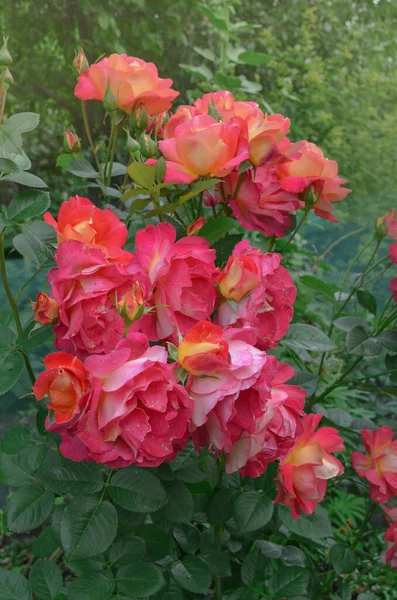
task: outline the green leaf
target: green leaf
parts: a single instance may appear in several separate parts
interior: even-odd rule
[[[225,236],[229,231],[239,226],[239,223],[234,219],[227,217],[223,217],[207,222],[200,230],[200,237],[204,237],[211,244],[217,241],[221,238]]]
[[[150,211],[145,215],[148,218],[162,214],[170,214],[174,213],[177,207],[177,203],[167,203],[157,207]]]
[[[76,560],[67,561],[67,567],[75,573],[79,575],[83,575],[88,574],[94,572],[103,571],[105,567],[105,557],[103,553],[99,554],[94,557]]]
[[[234,235],[229,235],[212,245],[216,252],[216,265],[222,267],[223,267],[232,253],[237,243],[241,241],[244,235],[238,234],[232,234]]]
[[[273,57],[264,53],[252,51],[244,51],[238,55],[238,61],[251,66],[256,66],[265,65],[271,61]]]
[[[206,48],[201,48],[197,46],[194,46],[193,49],[196,53],[203,57],[212,62],[216,62],[217,58],[215,54],[210,49]]]
[[[3,173],[16,173],[21,171],[20,167],[17,164],[17,163],[10,159],[6,158],[1,158],[0,156],[0,172]]]
[[[259,529],[266,525],[272,517],[274,508],[273,502],[269,498],[254,491],[248,491],[238,495],[233,507],[233,514],[237,529],[239,533],[245,533]]]
[[[31,600],[32,598],[30,587],[26,579],[18,573],[0,568],[0,600]]]
[[[67,506],[63,514],[61,524],[61,538],[62,546],[67,556],[67,560],[77,560],[83,558],[88,558],[104,552],[112,543],[116,534],[118,521],[117,516],[117,512],[114,506],[108,502],[100,502],[96,496],[90,495],[74,498]]]
[[[0,379],[0,396],[12,388],[18,381],[21,376],[24,369],[24,361],[22,355],[18,352],[13,352],[4,356],[3,355],[0,365],[1,378]]]
[[[14,331],[12,331],[9,327],[1,326],[0,327],[0,349],[3,354],[3,349],[10,351],[13,349],[10,347],[14,345],[16,336]]]
[[[174,563],[171,568],[172,575],[178,584],[184,589],[190,592],[205,594],[211,585],[211,571],[205,562],[197,556],[187,555],[180,561]]]
[[[24,112],[15,114],[9,117],[7,121],[7,125],[15,131],[21,134],[32,131],[39,125],[40,119],[40,115],[36,113],[28,112]]]
[[[188,553],[193,554],[198,550],[200,541],[200,536],[199,532],[194,525],[188,524],[182,524],[174,528],[173,535],[178,544],[184,552]]]
[[[24,224],[22,228],[22,233],[14,237],[13,242],[15,249],[23,256],[40,265],[47,264],[50,260],[52,263],[55,250],[54,245],[56,242],[54,229],[49,225],[41,220]]]
[[[351,331],[349,330],[358,325],[362,326],[365,330],[367,328],[367,324],[365,320],[361,318],[357,317],[342,317],[333,321],[334,326],[340,330],[346,332]]]
[[[29,581],[32,588],[33,592],[38,599],[43,600],[54,600],[63,587],[63,581],[60,569],[54,562],[45,560],[39,560],[33,564],[29,574]]]
[[[39,177],[33,174],[25,172],[17,172],[19,173],[14,173],[4,176],[1,181],[11,181],[15,183],[29,187],[36,188],[48,188],[47,184]]]
[[[122,164],[117,162],[113,162],[112,167],[111,177],[116,177],[123,176],[125,175],[127,171],[126,166]]]
[[[195,196],[199,195],[199,194],[220,182],[222,179],[213,178],[211,179],[203,180],[193,185],[191,189],[179,197],[179,201],[178,203],[180,206]]]
[[[318,384],[318,376],[312,373],[304,371],[295,371],[294,375],[288,382],[289,385],[298,385],[308,392],[308,397],[314,394],[317,388]]]
[[[377,305],[376,300],[372,294],[365,290],[358,290],[357,293],[357,297],[359,304],[373,314],[376,315],[377,311]]]
[[[127,168],[127,172],[131,179],[144,189],[150,190],[154,186],[155,178],[155,167],[151,165],[139,163],[133,163]]]
[[[142,538],[134,536],[117,540],[110,549],[109,554],[109,559],[113,565],[122,566],[125,564],[129,564],[134,560],[136,556],[143,557],[146,553],[146,546],[145,542]]]
[[[305,514],[301,514],[299,519],[295,519],[292,517],[289,509],[279,504],[278,509],[278,514],[282,522],[289,530],[297,535],[311,539],[333,537],[332,528],[326,511],[320,506],[318,506],[313,514],[309,516]]]
[[[209,523],[217,527],[221,526],[231,518],[233,514],[233,505],[237,492],[232,490],[229,488],[222,488],[217,490],[211,499],[208,509],[208,517]]]
[[[266,557],[274,559],[280,558],[282,554],[283,547],[277,544],[268,541],[262,540],[257,540],[255,543],[256,545]]]
[[[131,216],[137,211],[143,210],[152,200],[151,198],[139,198],[130,204],[129,209],[128,215]]]
[[[167,519],[173,522],[180,523],[190,523],[193,514],[194,504],[193,498],[191,494],[184,484],[180,481],[172,481],[168,482],[164,481],[163,485],[167,494],[167,503],[164,508],[164,513]]]
[[[346,343],[349,353],[360,356],[377,356],[381,350],[381,344],[374,338],[369,338],[364,328],[360,325],[357,325],[349,330],[346,337]]]
[[[16,455],[10,455],[0,452],[0,481],[5,484],[13,487],[17,487],[37,481],[34,476],[35,471],[40,467],[45,458],[48,449],[44,446],[27,447]]]
[[[148,597],[157,592],[165,585],[165,581],[159,568],[152,564],[142,561],[137,561],[131,564],[122,567],[117,571],[116,582],[118,591],[123,594],[130,596]]]
[[[15,130],[8,125],[0,125],[0,147],[4,149],[6,152],[18,154],[22,154],[22,138],[19,132]]]
[[[183,450],[179,452],[175,458],[169,464],[173,472],[175,472],[196,462],[198,455],[194,448],[192,441]]]
[[[67,153],[57,156],[56,165],[54,166],[61,168],[67,169],[69,165],[74,159],[74,155],[70,153]]]
[[[390,374],[391,381],[396,382],[397,382],[397,360],[397,355],[393,356],[389,354],[385,356],[385,364],[386,370],[395,371],[396,371],[396,372]]]
[[[306,275],[300,277],[300,281],[310,288],[315,290],[328,297],[334,302],[334,294],[336,290],[336,286],[332,286],[315,277]]]
[[[282,341],[286,346],[299,350],[307,350],[321,352],[332,350],[336,348],[336,347],[332,340],[319,329],[310,325],[302,324],[294,324],[289,327],[287,335]]]
[[[21,426],[17,426],[7,431],[2,440],[1,441],[1,449],[4,453],[9,454],[17,454],[32,442],[33,440],[32,436],[27,428]]]
[[[243,560],[241,568],[241,579],[245,585],[249,586],[255,581],[263,581],[265,573],[265,569],[267,561],[266,557],[262,554],[258,547],[254,549],[246,554]]]
[[[137,535],[145,540],[146,548],[146,555],[149,560],[157,561],[172,553],[174,545],[171,536],[165,532],[162,528],[157,525],[151,524],[143,524],[137,531]]]
[[[283,567],[269,579],[268,586],[269,590],[273,598],[282,598],[306,594],[310,576],[310,572],[305,569],[298,567]]]
[[[75,462],[58,455],[51,456],[49,464],[46,463],[40,471],[38,476],[44,485],[56,493],[61,495],[66,494],[78,495],[97,492],[101,490],[103,486],[103,479],[102,474],[97,463]]]
[[[232,89],[237,89],[241,87],[241,81],[240,77],[228,75],[221,72],[215,74],[214,80],[217,85],[221,88]]]
[[[50,556],[57,549],[59,545],[57,540],[55,539],[51,525],[43,528],[40,534],[33,543],[32,547],[32,551],[35,556],[41,558],[46,558]]]
[[[387,330],[380,333],[375,339],[381,343],[383,347],[384,347],[391,352],[397,353],[397,330]]]
[[[287,566],[295,566],[304,567],[306,563],[306,557],[304,553],[300,548],[293,546],[282,546],[281,558],[282,562]]]
[[[50,194],[47,192],[36,190],[29,190],[23,192],[12,199],[7,209],[7,213],[8,219],[14,223],[19,223],[22,221],[31,219],[39,216],[45,212],[50,206]]]
[[[70,162],[67,168],[67,171],[78,177],[82,178],[95,179],[99,176],[98,172],[88,163],[84,161],[79,159],[75,159]]]
[[[112,594],[115,588],[115,584],[113,579],[109,573],[97,571],[93,573],[87,573],[78,577],[67,588],[67,596],[68,600],[108,600]]]
[[[8,528],[16,533],[20,533],[37,528],[40,525],[49,517],[55,500],[53,493],[41,487],[32,485],[28,485],[21,488],[8,498],[5,511],[7,524]]]
[[[52,338],[54,334],[52,325],[37,326],[37,323],[31,323],[24,331],[21,338],[18,338],[17,343],[18,347],[22,349],[27,350],[33,349],[41,346]]]
[[[356,569],[357,565],[357,560],[356,556],[354,552],[340,544],[334,544],[331,548],[329,557],[331,563],[335,570],[336,574],[346,574],[350,573]]]
[[[209,68],[204,65],[199,66],[197,65],[189,65],[184,63],[180,63],[179,66],[181,68],[189,74],[204,80],[211,81],[213,78],[213,73]]]
[[[157,477],[145,470],[134,467],[129,467],[121,470],[112,477],[108,491],[113,501],[128,510],[139,512],[150,512],[155,511],[165,504],[167,500],[165,491]]]
[[[220,552],[213,550],[209,550],[200,553],[200,557],[206,562],[211,571],[214,576],[223,577],[227,577],[232,575],[231,567],[231,563],[229,555],[224,552]]]

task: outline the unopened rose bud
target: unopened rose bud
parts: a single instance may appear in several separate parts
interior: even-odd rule
[[[139,282],[135,282],[127,291],[123,297],[118,301],[117,306],[118,312],[130,323],[131,323],[143,316],[144,310],[144,302],[145,302],[142,288]]]
[[[34,320],[44,325],[52,323],[57,319],[58,315],[58,305],[56,300],[46,295],[45,293],[39,292],[36,298],[36,302],[32,303],[32,309],[35,313]]]
[[[149,116],[144,106],[137,105],[134,109],[131,114],[131,124],[134,129],[140,131],[145,131],[149,124]]]
[[[118,110],[119,108],[118,98],[116,96],[109,87],[108,87],[105,94],[103,102],[105,108],[108,113],[111,113]]]
[[[76,75],[80,75],[83,71],[89,68],[89,64],[84,52],[82,48],[81,48],[77,51],[75,51],[75,57],[72,64],[74,71]]]
[[[155,141],[148,135],[143,133],[140,137],[139,142],[141,147],[141,151],[142,155],[146,158],[150,158],[154,157],[157,153],[157,145]]]
[[[141,147],[138,141],[131,137],[131,136],[127,131],[127,137],[126,148],[129,153],[134,156],[138,153],[140,155]]]
[[[204,216],[201,216],[187,227],[187,235],[190,236],[195,234],[204,226],[206,221]]]
[[[11,73],[7,67],[5,73],[4,78],[4,82],[6,90],[8,91],[8,90],[14,82],[14,79]]]
[[[7,44],[8,40],[8,36],[3,38],[4,42],[3,45],[0,50],[0,67],[7,67],[11,65],[13,61],[8,49]]]
[[[66,129],[64,135],[64,146],[66,150],[66,151],[74,153],[79,153],[81,149],[81,145],[80,141],[78,137],[72,129]]]

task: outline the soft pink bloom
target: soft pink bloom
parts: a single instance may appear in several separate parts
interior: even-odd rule
[[[174,137],[174,133],[177,126],[181,124],[191,120],[192,118],[201,114],[200,111],[193,106],[185,105],[180,105],[177,110],[170,118],[168,122],[164,125],[163,130],[163,138],[166,139]]]
[[[209,176],[223,177],[244,160],[248,158],[247,143],[242,137],[240,127],[233,123],[222,123],[207,115],[199,115],[176,126],[173,132],[173,136],[159,142],[159,147],[166,160],[166,169],[164,181],[174,183],[190,183],[202,176]]]
[[[177,241],[175,228],[169,223],[161,223],[156,226],[150,225],[136,234],[136,266],[147,274],[155,291],[147,304],[150,311],[142,318],[141,329],[152,341],[176,336],[178,331],[183,334],[199,321],[208,319],[214,310],[217,294],[215,285],[217,270],[215,266],[215,251],[209,248],[209,244],[205,239],[198,236],[185,237]]]
[[[298,520],[301,510],[309,515],[313,513],[317,504],[323,500],[326,492],[327,480],[342,474],[344,469],[340,461],[335,458],[332,453],[344,450],[343,440],[336,429],[329,427],[322,427],[316,431],[317,427],[322,419],[322,415],[309,414],[301,420],[303,430],[302,434],[297,438],[294,445],[280,463],[278,474],[278,495],[275,502],[283,504],[291,509],[291,515]]]
[[[381,217],[377,218],[376,226],[379,227],[383,223],[385,223],[387,231],[387,235],[393,239],[397,240],[397,211],[394,209],[390,209],[386,214]]]
[[[113,54],[86,68],[80,75],[74,93],[80,100],[98,100],[103,102],[109,90],[115,99],[119,109],[129,114],[136,106],[144,107],[150,116],[156,115],[170,108],[173,100],[180,93],[170,88],[173,80],[159,78],[156,66],[152,63],[148,63],[138,58],[130,57],[125,54]]]
[[[79,461],[84,459],[103,463],[116,468],[135,463],[140,466],[154,467],[173,458],[179,450],[185,446],[188,440],[188,423],[193,411],[193,401],[182,386],[178,384],[174,366],[167,364],[167,351],[161,346],[150,347],[145,335],[133,332],[120,342],[114,352],[104,356],[90,356],[84,363],[91,381],[85,412],[67,429],[57,429],[62,437],[61,452],[68,458]]]
[[[51,295],[59,305],[58,321],[54,329],[56,335],[55,344],[56,348],[76,355],[80,358],[84,358],[91,353],[107,353],[114,349],[124,332],[124,319],[116,310],[116,296],[121,298],[138,275],[129,273],[126,267],[117,263],[109,263],[101,250],[87,246],[79,241],[69,240],[61,243],[55,254],[56,268],[51,269],[48,274]]]
[[[110,261],[116,261],[126,265],[131,260],[132,254],[122,249],[127,239],[128,233],[127,228],[109,208],[103,210],[98,208],[87,198],[76,196],[61,204],[57,222],[49,212],[45,213],[44,220],[56,230],[58,243],[68,240],[74,240],[82,242],[88,246],[100,249]]]
[[[274,235],[278,237],[283,237],[291,222],[290,217],[291,213],[295,213],[299,207],[299,200],[298,195],[284,190],[277,178],[275,168],[271,167],[258,167],[255,173],[251,171],[246,171],[238,188],[237,187],[241,176],[235,171],[229,174],[224,183],[224,189],[234,215],[245,228],[249,230],[259,231],[266,236]]]
[[[397,495],[397,439],[393,439],[394,434],[392,427],[384,426],[372,431],[365,429],[361,433],[367,454],[356,452],[351,452],[352,465],[354,469],[360,477],[365,477],[370,483],[370,495],[372,500],[379,503],[385,503],[392,497]]]
[[[338,165],[336,161],[326,159],[321,149],[313,143],[302,141],[295,143],[290,143],[284,139],[282,148],[285,156],[291,160],[276,166],[281,185],[286,191],[299,194],[311,186],[317,199],[313,206],[314,214],[333,222],[337,222],[332,203],[343,200],[351,190],[340,186],[348,181],[338,177]]]
[[[220,400],[209,413],[205,424],[195,432],[194,437],[199,446],[211,444],[218,450],[226,453],[226,471],[230,473],[240,470],[242,476],[257,477],[266,470],[268,464],[286,453],[302,430],[301,420],[306,392],[297,386],[285,384],[294,374],[293,368],[278,362],[274,356],[266,356],[259,378],[251,387],[240,392],[237,396],[229,395]]]
[[[47,406],[52,412],[55,424],[62,424],[70,421],[76,415],[80,413],[83,407],[84,396],[88,385],[87,372],[82,362],[74,356],[63,352],[56,352],[46,356],[43,361],[47,370],[40,374],[32,388],[36,401],[47,395],[50,401]]]
[[[250,330],[236,329],[230,329],[223,332],[223,345],[219,338],[217,339],[218,355],[206,355],[207,363],[201,362],[200,367],[206,364],[208,375],[204,375],[204,371],[201,367],[199,375],[189,375],[186,386],[189,394],[196,403],[192,420],[195,427],[199,427],[205,423],[208,415],[219,402],[227,397],[236,398],[241,391],[251,387],[259,377],[266,358],[266,354],[254,347],[255,337]],[[228,346],[228,359],[226,359],[224,341]],[[208,330],[212,324],[208,323]]]
[[[390,283],[390,289],[393,295],[394,300],[397,302],[397,277],[396,277],[392,279]]]
[[[73,130],[69,129],[66,129],[64,135],[64,145],[67,151],[70,152],[75,153],[79,153],[81,149],[81,145],[80,141],[78,137]]]
[[[293,306],[296,296],[296,290],[290,275],[286,269],[280,265],[282,257],[276,253],[263,254],[259,249],[252,248],[246,239],[237,244],[225,267],[218,276],[218,286],[221,296],[215,321],[219,325],[224,328],[232,326],[237,327],[250,326],[258,339],[257,345],[264,349],[276,346],[278,340],[282,338],[286,333],[294,313]]]
[[[390,525],[385,533],[384,539],[387,543],[386,549],[382,552],[381,557],[381,561],[385,564],[389,563],[392,569],[397,569],[397,507],[390,508],[385,508],[384,511],[386,512],[389,523],[390,521]]]
[[[396,264],[397,264],[397,242],[396,242],[392,244],[391,245],[389,248],[389,254],[392,261],[393,262]]]
[[[206,221],[204,216],[202,216],[198,218],[188,226],[186,231],[188,236],[197,234],[198,231],[205,225]]]
[[[32,309],[34,312],[34,320],[44,325],[49,324],[55,321],[58,315],[58,305],[56,300],[46,295],[45,293],[39,292],[36,297],[36,302],[32,303]]]

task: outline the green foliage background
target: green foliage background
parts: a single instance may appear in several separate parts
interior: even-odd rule
[[[397,40],[395,34],[397,19],[397,3],[392,0],[256,0],[244,1],[198,0],[117,0],[68,0],[33,2],[29,0],[5,1],[0,14],[0,30],[10,36],[10,48],[14,58],[13,73],[16,81],[9,94],[8,111],[31,110],[42,115],[41,127],[30,138],[28,152],[34,163],[34,170],[50,184],[53,199],[77,192],[64,174],[54,168],[65,126],[73,125],[82,137],[83,129],[78,103],[73,96],[75,77],[70,66],[76,47],[82,44],[90,61],[95,61],[101,53],[124,52],[155,62],[162,76],[174,78],[174,87],[181,92],[180,101],[184,102],[206,91],[228,87],[238,96],[258,100],[264,108],[290,116],[293,124],[293,139],[306,138],[320,145],[328,156],[339,161],[341,174],[348,178],[353,193],[342,207],[355,222],[367,222],[394,205],[397,179],[395,141],[397,134]],[[262,53],[262,64],[248,65],[237,59],[244,50]],[[89,109],[102,115],[100,104]]]

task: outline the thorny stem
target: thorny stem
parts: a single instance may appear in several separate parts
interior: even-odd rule
[[[15,298],[13,296],[9,283],[6,270],[4,247],[4,229],[0,234],[0,272],[6,294],[11,308],[19,337],[23,335],[23,330]],[[21,353],[24,360],[26,369],[31,380],[32,384],[34,384],[36,380],[28,355],[24,350],[17,350]]]

